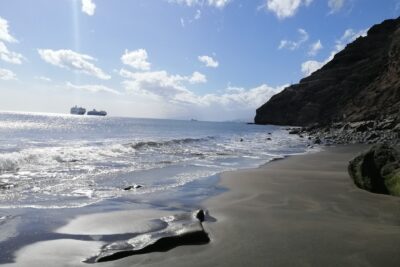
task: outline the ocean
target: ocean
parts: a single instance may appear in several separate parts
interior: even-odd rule
[[[150,211],[158,216],[188,212],[201,208],[204,200],[227,190],[219,185],[219,172],[256,167],[273,160],[313,150],[309,145],[309,139],[289,134],[285,127],[252,125],[235,122],[215,122],[145,119],[67,115],[0,112],[0,264],[14,262],[17,251],[34,244],[51,244],[51,240],[64,243],[68,240],[100,240],[108,242],[118,240],[122,235],[89,235],[94,230],[103,233],[95,224],[116,225],[118,230],[121,223],[136,231],[137,222],[130,222],[131,218],[135,220]],[[66,234],[59,230],[75,219],[93,215],[94,221],[86,224],[95,228],[78,235]],[[123,190],[137,185],[142,187]],[[118,217],[119,211],[126,215]]]
[[[224,171],[255,167],[267,162],[293,154],[303,153],[307,151],[309,141],[296,135],[289,135],[284,128],[275,126],[263,126],[232,122],[214,122],[126,118],[2,112],[0,116],[0,183],[3,189],[0,190],[0,209],[14,209],[23,208],[46,209],[78,208],[113,199],[123,198],[138,202],[142,200],[147,203],[157,199],[178,201],[184,198],[189,201],[199,201],[203,198],[216,193],[216,186],[210,186],[210,182],[216,184],[217,180],[215,175]],[[142,185],[139,189],[124,190],[127,186]]]

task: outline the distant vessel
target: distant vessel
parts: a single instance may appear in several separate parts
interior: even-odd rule
[[[91,110],[93,111],[88,111],[87,114],[88,115],[104,116],[108,115],[107,114],[107,112],[105,111],[98,111],[95,109]]]
[[[86,109],[81,107],[75,106],[71,108],[70,113],[76,115],[84,115],[86,113]]]

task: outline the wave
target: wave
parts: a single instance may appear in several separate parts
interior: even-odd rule
[[[13,152],[0,153],[0,174],[5,173],[13,173],[17,172],[23,167],[28,166],[32,169],[37,169],[41,167],[48,167],[53,168],[60,166],[97,163],[104,161],[109,162],[120,157],[125,157],[133,155],[136,150],[144,150],[148,148],[156,148],[169,146],[182,145],[199,142],[205,142],[216,137],[209,136],[204,138],[191,138],[175,139],[163,141],[142,141],[133,143],[121,144],[115,143],[98,145],[88,144],[76,144],[58,146],[26,148],[19,151]]]
[[[137,150],[149,147],[159,147],[175,145],[179,145],[191,143],[203,142],[211,140],[216,138],[213,136],[207,136],[209,137],[201,138],[189,138],[175,139],[163,141],[143,141],[135,143],[129,143],[125,145],[132,148],[133,148]]]

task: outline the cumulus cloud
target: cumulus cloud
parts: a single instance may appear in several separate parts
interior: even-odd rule
[[[323,49],[323,46],[320,40],[316,41],[315,43],[311,44],[310,49],[308,53],[311,56],[316,56],[321,49]]]
[[[9,32],[9,26],[8,21],[1,17],[0,18],[0,40],[7,42],[14,43],[18,42],[16,38],[12,36]]]
[[[123,64],[127,65],[139,70],[149,70],[151,66],[151,64],[147,61],[148,57],[147,51],[144,49],[139,49],[137,50],[131,51],[125,50],[125,52],[123,56],[122,54],[121,60]]]
[[[5,43],[0,41],[0,59],[1,59],[6,62],[14,64],[22,64],[22,62],[24,59],[23,55],[9,50],[5,44]]]
[[[93,1],[94,0],[81,0],[82,6],[82,12],[83,12],[90,16],[93,16],[95,12],[96,6]]]
[[[125,89],[129,92],[148,95],[159,96],[173,100],[177,100],[181,98],[185,98],[189,99],[193,94],[186,88],[185,83],[194,84],[203,83],[207,82],[206,76],[198,72],[194,72],[191,76],[171,75],[166,71],[140,72],[131,72],[121,68],[120,75],[123,77],[128,79],[123,82]]]
[[[283,19],[294,16],[297,12],[300,7],[303,6],[309,6],[312,2],[314,0],[267,0],[266,4],[266,8],[270,11],[274,13],[279,19]]]
[[[278,49],[284,49],[295,50],[301,47],[303,43],[304,43],[309,39],[309,35],[308,34],[305,30],[300,28],[299,30],[298,28],[298,32],[300,36],[298,40],[297,41],[285,40],[281,40],[280,45],[279,43]]]
[[[213,58],[211,56],[203,55],[204,56],[199,56],[198,59],[200,62],[204,63],[206,67],[217,68],[219,66],[219,62],[217,61]]]
[[[122,84],[128,93],[147,97],[162,104],[170,103],[174,109],[179,108],[181,114],[192,114],[196,116],[199,114],[209,113],[205,117],[209,118],[213,114],[214,119],[223,119],[237,117],[244,117],[249,118],[254,115],[254,110],[275,94],[281,91],[287,85],[275,88],[264,84],[250,89],[229,87],[220,94],[210,94],[200,95],[189,89],[187,86],[194,82],[206,82],[196,71],[190,76],[172,75],[165,71],[143,72],[132,72],[122,69],[119,74],[126,79]]]
[[[329,0],[328,2],[328,6],[330,9],[330,14],[335,13],[341,10],[345,3],[345,0]]]
[[[16,78],[16,74],[10,70],[6,69],[0,68],[0,79],[3,80],[15,80]]]
[[[312,60],[302,63],[301,68],[302,71],[305,76],[308,76],[325,65],[326,64],[333,59],[336,54],[344,49],[348,43],[354,42],[357,38],[361,37],[365,37],[367,35],[368,29],[361,30],[359,31],[355,31],[352,29],[347,29],[341,37],[340,39],[336,40],[336,43],[334,48],[331,52],[328,58],[322,61],[318,61]]]
[[[303,62],[301,66],[301,70],[304,75],[307,76],[308,76],[314,72],[319,69],[327,63],[328,62],[321,62],[313,60],[308,60],[310,61]]]
[[[24,59],[23,55],[20,54],[9,50],[5,43],[5,42],[12,43],[17,43],[18,41],[17,39],[10,34],[8,21],[0,17],[0,59],[8,63],[17,64],[21,64]]]
[[[211,7],[214,7],[222,9],[223,8],[228,5],[231,1],[232,0],[168,0],[168,2],[173,3],[175,3],[185,5],[190,7],[195,6],[202,6],[207,5]]]
[[[38,49],[38,53],[44,61],[58,67],[67,69],[90,75],[103,80],[107,80],[112,78],[91,62],[96,61],[96,59],[88,55],[78,53],[71,50],[64,50]]]
[[[207,79],[205,75],[199,72],[194,72],[189,78],[188,76],[188,80],[191,84],[206,83],[207,81]]]
[[[85,91],[94,93],[103,92],[110,93],[118,95],[120,95],[122,94],[118,91],[108,87],[101,85],[95,85],[91,84],[87,85],[75,85],[69,82],[67,82],[67,88],[72,89]]]

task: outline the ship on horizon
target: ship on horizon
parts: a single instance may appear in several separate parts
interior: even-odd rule
[[[86,109],[82,107],[79,107],[75,105],[75,106],[70,109],[70,114],[77,115],[84,115],[86,113]]]
[[[98,111],[95,109],[92,110],[87,112],[87,115],[103,116],[105,116],[107,115],[107,112],[102,110],[100,111]]]

